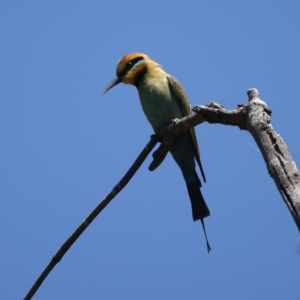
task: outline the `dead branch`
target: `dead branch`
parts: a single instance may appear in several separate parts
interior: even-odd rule
[[[180,133],[188,129],[206,121],[212,124],[217,123],[227,125],[238,126],[240,129],[249,131],[255,140],[261,152],[266,163],[269,174],[273,179],[297,226],[300,232],[300,173],[289,152],[286,144],[278,133],[274,129],[270,123],[271,117],[271,111],[265,102],[259,99],[259,92],[255,89],[251,89],[247,91],[249,99],[248,102],[238,106],[237,110],[228,111],[219,104],[215,102],[202,106],[197,106],[192,109],[197,114],[178,120],[169,126],[162,128],[160,132],[161,145],[153,154],[154,159],[149,167],[151,171],[158,167],[164,159],[174,140]]]
[[[156,135],[152,136],[150,141],[143,150],[129,170],[116,186],[112,190],[96,207],[74,232],[66,241],[55,255],[24,298],[26,300],[31,299],[42,283],[54,267],[62,258],[69,249],[83,232],[106,206],[127,184],[136,172],[158,141],[162,141],[159,147],[153,154],[153,160],[148,169],[153,171],[160,165],[166,156],[173,142],[178,135],[188,129],[198,125],[206,121],[212,124],[217,123],[227,125],[238,126],[240,129],[249,131],[255,140],[264,158],[270,175],[273,179],[297,226],[300,232],[300,173],[288,150],[287,146],[279,134],[277,134],[270,123],[271,111],[265,102],[259,99],[259,92],[255,89],[250,89],[248,92],[249,99],[247,103],[238,106],[236,110],[229,111],[223,108],[220,104],[213,102],[204,106],[197,106],[192,109],[196,113],[179,120],[174,120],[171,125],[162,128]]]
[[[139,168],[153,148],[154,148],[158,141],[154,134],[151,139],[130,168],[124,176],[119,182],[111,191],[95,208],[81,224],[65,242],[54,256],[47,266],[41,274],[27,294],[24,298],[24,300],[28,300],[32,298],[45,279],[55,266],[59,262],[69,249],[75,242],[84,231],[92,222],[97,216],[109,203],[127,184]]]

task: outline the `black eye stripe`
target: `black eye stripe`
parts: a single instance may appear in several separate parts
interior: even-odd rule
[[[126,64],[125,67],[123,71],[120,75],[120,76],[124,76],[137,62],[144,59],[143,57],[137,57],[133,59]]]
[[[134,67],[136,63],[142,60],[144,60],[144,57],[140,56],[138,57],[136,57],[128,62],[126,64],[123,69],[124,70],[120,70],[120,72],[117,72],[117,77],[124,77],[128,72],[130,70]]]

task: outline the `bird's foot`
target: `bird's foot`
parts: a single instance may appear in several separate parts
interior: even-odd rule
[[[177,123],[181,120],[178,118],[173,119],[171,120],[171,124],[169,125],[173,126],[172,125],[176,127]]]

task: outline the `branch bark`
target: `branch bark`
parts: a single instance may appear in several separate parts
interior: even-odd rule
[[[261,152],[266,163],[269,174],[273,179],[297,226],[300,232],[300,173],[296,165],[288,151],[288,147],[281,137],[275,130],[270,123],[271,117],[271,111],[265,102],[259,99],[259,92],[255,89],[251,89],[247,91],[249,99],[247,103],[238,106],[237,110],[228,111],[219,104],[215,102],[202,106],[197,106],[192,109],[196,114],[187,117],[176,121],[172,124],[161,129],[160,132],[161,145],[153,154],[153,160],[149,167],[151,171],[158,167],[161,163],[169,150],[175,138],[182,132],[206,121],[212,124],[217,123],[227,125],[238,126],[240,129],[249,131],[255,140]]]

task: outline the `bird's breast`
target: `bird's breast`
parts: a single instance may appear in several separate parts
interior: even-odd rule
[[[161,78],[148,78],[143,80],[139,83],[138,90],[141,103],[143,110],[154,130],[155,131],[161,127],[169,124],[172,119],[179,118],[183,117],[177,102],[173,97],[170,91],[168,81],[166,77]]]

